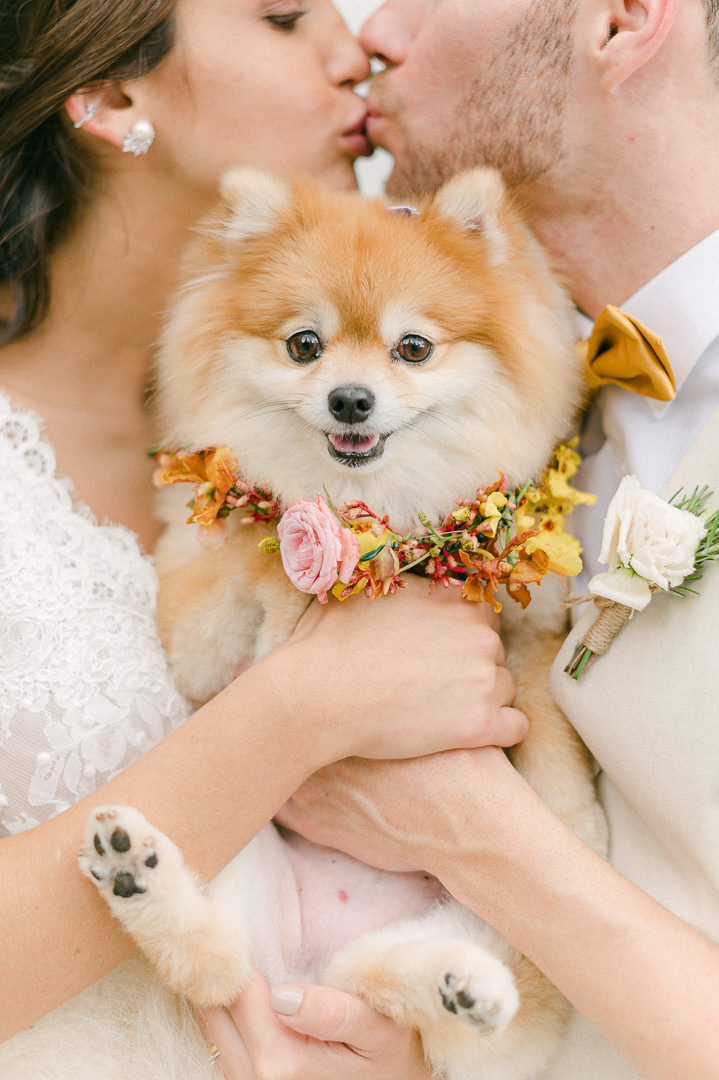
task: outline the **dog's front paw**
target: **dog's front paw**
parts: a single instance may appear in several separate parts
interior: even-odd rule
[[[162,980],[174,990],[199,1005],[225,1005],[232,1001],[251,975],[248,942],[240,912],[233,911],[233,920],[228,920],[226,910],[218,908],[184,862],[177,846],[148,822],[138,811],[127,807],[100,807],[92,812],[86,826],[85,844],[79,853],[80,870],[94,883],[113,913],[155,966]]]
[[[81,871],[92,880],[116,914],[120,914],[122,907],[130,901],[136,904],[143,901],[150,890],[176,871],[179,860],[177,850],[169,840],[151,826],[140,812],[128,807],[115,806],[98,808],[91,813],[86,828],[85,844],[78,855]]]

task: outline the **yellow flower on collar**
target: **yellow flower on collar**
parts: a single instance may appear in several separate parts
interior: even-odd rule
[[[500,491],[493,491],[484,502],[480,503],[480,512],[485,519],[485,525],[487,529],[486,535],[495,536],[502,517],[503,511],[507,504],[507,497]]]
[[[562,576],[573,577],[580,573],[582,568],[581,553],[582,549],[578,540],[573,536],[567,533],[561,528],[543,529],[540,524],[538,533],[527,539],[523,546],[526,553],[530,555],[538,551],[545,553],[548,558],[548,571]]]

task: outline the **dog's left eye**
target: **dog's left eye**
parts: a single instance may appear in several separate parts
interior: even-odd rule
[[[299,331],[286,340],[287,351],[293,360],[298,363],[309,363],[319,358],[323,350],[322,344],[317,334],[312,331]]]
[[[412,334],[408,334],[400,340],[394,351],[394,357],[410,363],[421,363],[427,360],[432,355],[433,349],[433,344],[427,339],[420,335]]]

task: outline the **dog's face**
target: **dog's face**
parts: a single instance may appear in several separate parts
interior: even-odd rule
[[[493,483],[500,469],[516,484],[536,476],[569,426],[581,393],[581,375],[573,346],[566,298],[550,277],[543,256],[518,219],[496,174],[481,169],[454,179],[415,213],[391,212],[383,201],[337,194],[242,169],[225,176],[220,209],[201,229],[184,289],[169,322],[159,361],[160,400],[168,443],[196,447],[230,444],[247,479],[266,484],[285,502],[326,491],[335,503],[361,498],[400,528],[411,528],[419,509],[436,519],[451,510],[455,497],[472,498],[478,485]]]

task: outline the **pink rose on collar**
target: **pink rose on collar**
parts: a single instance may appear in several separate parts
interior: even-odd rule
[[[350,529],[343,527],[322,496],[318,495],[315,503],[301,500],[290,505],[280,520],[277,530],[280,543],[280,553],[286,574],[297,589],[303,592],[316,595],[323,604],[327,601],[327,593],[338,580],[348,584],[359,561],[361,552],[358,539]]]

